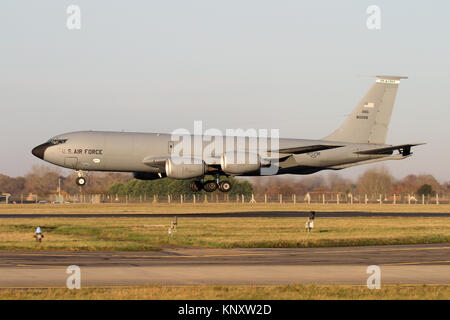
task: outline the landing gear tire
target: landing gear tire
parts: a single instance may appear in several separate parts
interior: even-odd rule
[[[84,186],[86,183],[86,178],[82,177],[78,177],[76,180],[76,184],[79,186]]]
[[[226,193],[227,192],[231,191],[232,187],[231,183],[227,181],[221,181],[218,186],[219,190]]]
[[[202,190],[203,189],[203,185],[201,181],[192,181],[189,183],[189,187],[192,192],[198,192]]]
[[[206,181],[203,185],[204,190],[208,192],[211,192],[215,191],[218,187],[218,186],[217,182],[213,180],[208,180],[210,181]]]

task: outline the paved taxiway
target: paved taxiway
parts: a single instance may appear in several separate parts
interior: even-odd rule
[[[318,248],[286,249],[185,249],[181,248],[142,252],[46,252],[0,251],[0,287],[34,287],[65,286],[67,277],[66,268],[70,265],[77,265],[81,268],[82,286],[106,286],[160,284],[165,285],[218,284],[280,284],[295,283],[340,284],[358,284],[365,285],[369,274],[366,273],[368,265],[380,265],[382,276],[382,283],[407,283],[450,284],[450,244],[427,245],[378,246],[364,247]]]
[[[310,211],[301,212],[283,211],[264,212],[266,211],[256,212],[250,212],[211,213],[188,213],[166,214],[140,213],[114,213],[112,214],[106,213],[24,213],[14,214],[10,213],[0,214],[0,219],[5,218],[86,218],[160,218],[176,216],[188,218],[249,218],[253,217],[257,218],[290,217],[309,217]],[[333,217],[406,217],[450,217],[450,212],[437,213],[403,212],[324,212],[316,211],[316,217],[324,218]]]

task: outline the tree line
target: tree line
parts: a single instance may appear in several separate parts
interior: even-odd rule
[[[168,178],[160,179],[148,181],[138,180],[134,179],[125,183],[117,183],[108,188],[106,193],[112,195],[117,195],[144,196],[151,197],[156,196],[161,197],[169,195],[175,196],[180,195],[192,195],[195,193],[190,190],[189,185],[190,180],[179,180]],[[235,179],[230,177],[226,179],[232,183],[232,189],[228,194],[232,196],[239,195],[250,196],[253,192],[253,186],[249,181],[242,179]],[[200,192],[196,192],[195,194],[206,194],[205,190]],[[205,179],[206,181],[214,178],[206,176]]]
[[[10,177],[0,173],[0,193],[9,193],[15,198],[32,194],[38,195],[40,197],[45,197],[51,194],[57,194],[59,190],[64,195],[71,195],[80,193],[80,188],[74,183],[77,176],[75,172],[44,165],[34,165],[28,173],[21,177]],[[92,172],[84,174],[88,177],[88,184],[83,189],[83,193],[97,194],[104,193],[113,183],[130,181],[132,178],[132,174],[118,173],[110,173]]]
[[[30,194],[36,195],[40,198],[60,193],[64,196],[69,195],[75,195],[81,192],[84,194],[106,194],[123,196],[127,195],[134,196],[156,196],[161,197],[169,195],[177,195],[181,194],[188,195],[192,194],[189,188],[189,184],[190,180],[179,180],[168,178],[146,181],[133,179],[132,175],[128,173],[102,172],[83,172],[87,179],[87,184],[80,189],[75,183],[76,176],[78,175],[74,172],[44,165],[36,165],[31,168],[30,172],[22,177],[10,177],[0,173],[0,194],[5,193],[11,194],[13,199],[20,199],[22,196],[26,199]],[[232,182],[233,187],[229,195],[243,194],[249,197],[253,192],[253,186],[249,181],[242,179],[227,178]],[[206,179],[212,179],[212,176],[207,176]],[[200,194],[204,194],[203,190]]]
[[[426,195],[434,196],[437,193],[446,195],[450,194],[450,181],[440,184],[435,177],[429,174],[410,174],[401,179],[395,179],[385,166],[369,168],[355,180],[345,178],[335,172],[329,172],[325,175],[293,176],[279,176],[251,178],[255,194],[264,194],[273,195],[280,194],[288,196],[288,195],[297,194],[301,195],[309,192],[326,193],[358,194],[362,195],[366,194],[370,196],[389,195],[395,194]]]
[[[233,185],[230,195],[243,194],[247,196],[252,194],[259,195],[276,195],[281,194],[287,196],[294,194],[303,195],[309,192],[331,192],[348,194],[387,195],[391,194],[432,195],[437,193],[445,195],[450,194],[450,182],[440,183],[431,175],[427,174],[416,175],[412,174],[400,179],[395,179],[385,167],[373,167],[368,169],[355,180],[345,178],[335,172],[329,172],[325,174],[302,176],[289,175],[230,179]],[[81,189],[84,194],[103,194],[141,196],[161,196],[182,194],[190,196],[189,180],[178,180],[167,178],[149,181],[135,180],[129,173],[86,172],[88,184]],[[80,193],[80,189],[75,183],[76,173],[66,170],[44,165],[31,167],[31,171],[21,177],[10,177],[0,173],[0,193],[9,193],[15,199],[32,194],[44,197],[54,194],[73,195]]]

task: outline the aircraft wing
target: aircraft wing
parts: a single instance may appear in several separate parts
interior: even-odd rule
[[[354,153],[366,155],[375,155],[392,154],[394,150],[395,151],[398,150],[400,154],[404,155],[405,156],[411,154],[411,148],[414,146],[422,145],[426,143],[418,143],[414,144],[406,144],[393,146],[377,148],[366,150],[358,151]]]
[[[341,145],[325,145],[319,144],[321,145],[315,145],[296,147],[280,149],[277,151],[281,154],[300,154],[313,152],[342,147]]]
[[[285,148],[277,150],[271,151],[272,153],[274,152],[278,153],[279,160],[284,160],[295,154],[301,154],[331,149],[342,147],[342,145],[327,145],[321,144],[319,145],[313,145],[297,147]],[[165,163],[168,157],[145,157],[142,162],[147,165],[156,168],[163,170],[165,169]],[[217,161],[207,164],[220,164],[220,156],[215,158]]]

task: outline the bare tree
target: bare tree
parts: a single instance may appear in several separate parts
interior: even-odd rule
[[[46,196],[51,193],[55,193],[58,187],[58,180],[61,175],[62,171],[60,169],[43,165],[34,165],[29,173],[25,175],[25,187],[24,185],[25,192],[30,192],[42,196]]]
[[[375,197],[381,194],[384,195],[390,193],[392,189],[394,180],[392,176],[389,172],[385,167],[380,167],[367,170],[363,175],[358,178],[358,191],[362,194],[366,194],[375,196]]]
[[[24,177],[18,177],[14,178],[1,174],[0,175],[0,194],[4,192],[16,195],[23,193],[25,181]]]

